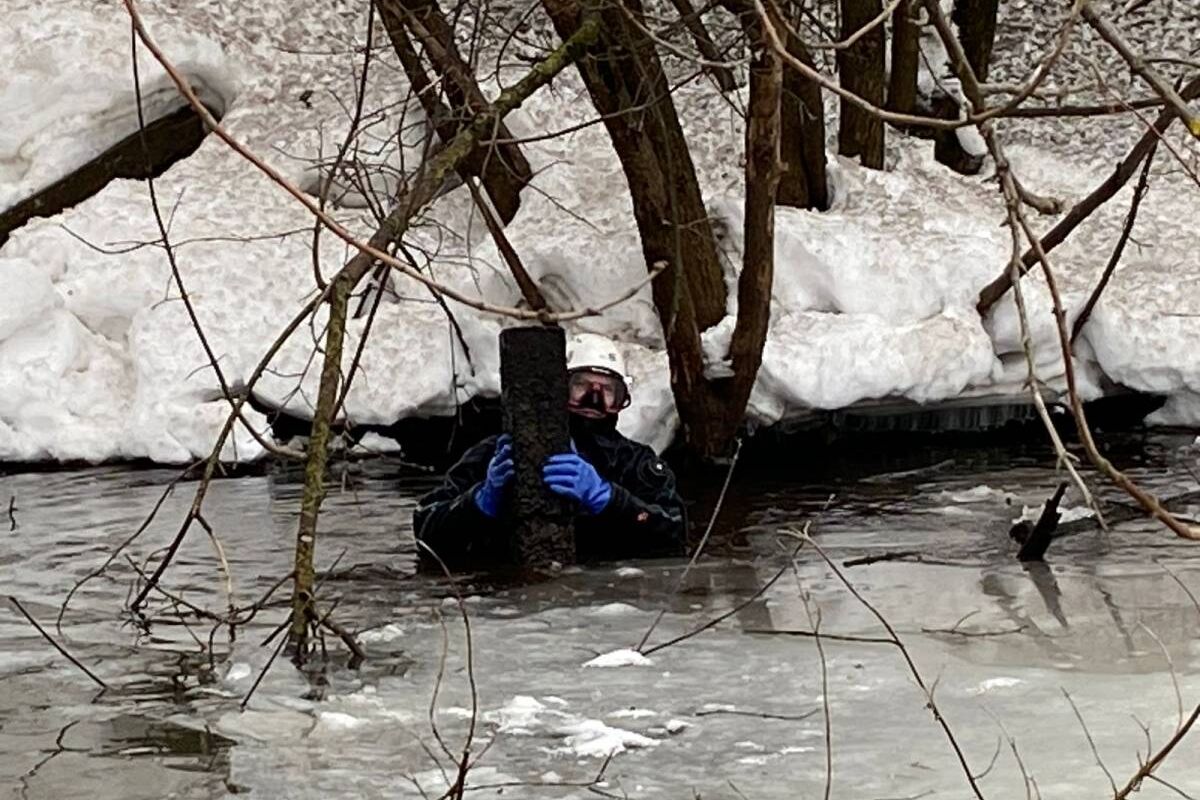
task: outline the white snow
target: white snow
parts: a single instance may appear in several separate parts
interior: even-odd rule
[[[252,672],[250,665],[245,663],[236,663],[231,665],[225,676],[225,681],[231,683],[239,682],[251,676]]]
[[[620,578],[626,579],[645,577],[645,570],[635,567],[620,567],[615,571],[615,575]]]
[[[595,607],[589,610],[590,615],[596,617],[620,617],[640,613],[640,609],[628,603],[615,602]]]
[[[626,730],[608,726],[598,720],[583,720],[574,724],[563,726],[560,732],[565,734],[565,745],[563,749],[580,757],[604,758],[624,752],[631,748],[647,748],[657,746],[660,741]]]
[[[381,627],[368,630],[362,632],[357,635],[358,640],[363,644],[391,642],[406,635],[404,627],[397,623],[390,623]]]
[[[518,695],[497,710],[485,713],[484,720],[496,725],[498,732],[527,736],[548,736],[563,740],[563,746],[554,748],[553,752],[569,754],[581,758],[600,758],[621,753],[631,748],[645,748],[657,745],[658,740],[624,729],[610,726],[599,720],[584,718],[563,710],[549,708],[546,704],[531,696]]]
[[[999,195],[988,177],[963,178],[934,163],[929,143],[891,136],[887,171],[872,171],[830,156],[835,206],[824,214],[779,208],[771,327],[749,413],[754,423],[769,424],[858,403],[897,399],[929,404],[958,398],[1022,395],[1026,376],[1013,302],[1006,298],[982,321],[973,308],[978,290],[1001,271],[1009,250]],[[207,454],[229,411],[158,247],[129,245],[158,238],[144,184],[118,181],[52,220],[36,220],[13,234],[0,253],[0,460],[147,458],[176,464]],[[163,0],[143,7],[148,29],[240,140],[298,183],[314,183],[311,162],[335,149],[349,122],[335,95],[351,96],[355,70],[327,44],[361,39],[361,7],[344,1],[304,6],[269,0],[241,9]],[[211,136],[197,151],[158,179],[187,292],[231,386],[244,385],[267,346],[313,292],[310,216]],[[135,130],[128,22],[119,9],[80,0],[12,0],[0,38],[0,102],[8,111],[0,137],[0,209],[46,186]],[[1078,343],[1080,391],[1094,398],[1110,383],[1170,395],[1152,423],[1200,424],[1200,364],[1192,345],[1200,336],[1200,238],[1190,197],[1159,175],[1139,217],[1138,240],[1152,245],[1131,248]],[[537,177],[506,233],[555,309],[602,303],[642,278],[645,267],[621,171],[602,125],[524,146]],[[344,413],[362,424],[449,413],[470,397],[498,394],[497,319],[453,304],[463,342],[423,288],[399,278],[400,302],[383,301]],[[633,403],[622,415],[620,430],[661,450],[678,428],[661,331],[647,286],[632,299],[601,316],[567,326],[616,337],[629,364]],[[709,87],[694,83],[679,90],[678,105],[734,285],[741,249],[741,131]],[[513,305],[521,297],[461,188],[440,199],[413,242],[434,255],[430,268],[437,279],[496,304]],[[1071,320],[1086,299],[1127,205],[1128,187],[1052,254]],[[1007,148],[1015,170],[1032,189],[1072,203],[1103,179],[1111,165],[1104,155],[1015,145]],[[317,371],[310,362],[324,311],[288,340],[255,390],[260,400],[302,416],[311,414]],[[516,136],[562,128],[590,117],[578,76],[568,71],[507,120]],[[1063,370],[1043,279],[1033,274],[1023,282],[1033,318],[1033,349],[1041,377],[1052,390],[1063,390]],[[415,163],[422,117],[418,109],[393,106],[380,119],[379,131],[407,130],[400,143],[362,157],[392,169]],[[139,61],[150,119],[181,106],[161,69],[144,52]],[[709,372],[721,374],[738,309],[731,293],[726,319],[703,336]],[[398,69],[374,72],[367,106],[381,108],[398,96]],[[231,460],[257,459],[264,451],[240,425],[222,455]],[[318,249],[325,278],[346,261],[346,248],[327,234]],[[334,210],[358,234],[370,233],[359,210]],[[347,363],[357,349],[366,322],[354,320],[346,342]],[[248,424],[264,431],[264,417],[247,410]],[[509,84],[525,68],[512,67],[500,75]]]
[[[346,713],[333,711],[323,711],[318,713],[318,726],[323,729],[330,732],[350,730],[366,724],[366,720],[351,715]]]
[[[691,726],[691,723],[674,718],[667,721],[666,725],[664,726],[667,732],[673,735],[680,733]]]
[[[974,691],[977,694],[985,694],[1000,689],[1005,689],[1014,688],[1025,683],[1021,679],[1009,677],[998,677],[983,680]]]
[[[612,712],[606,716],[617,719],[642,719],[656,717],[659,713],[649,709],[637,708],[628,708],[624,709],[619,709]]]
[[[653,666],[653,661],[634,649],[618,649],[598,656],[584,663],[583,668],[612,668],[632,666]]]
[[[997,500],[1002,501],[1013,498],[1011,494],[987,485],[979,485],[965,490],[943,491],[935,495],[935,499],[946,500],[954,503],[965,504],[988,502]]]
[[[1094,512],[1091,508],[1084,506],[1065,506],[1058,509],[1060,516],[1059,523],[1067,523],[1094,517]],[[1021,522],[1036,522],[1040,517],[1044,509],[1044,504],[1034,506],[1023,506],[1021,515],[1013,519],[1014,524]]]

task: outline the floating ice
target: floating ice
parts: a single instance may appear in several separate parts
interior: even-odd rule
[[[608,717],[620,719],[639,719],[650,718],[658,716],[658,712],[652,710],[639,708],[628,708],[626,709],[619,709],[609,713]]]
[[[653,666],[653,661],[634,649],[620,649],[600,655],[584,663],[583,667],[588,668],[592,667],[599,668],[613,668],[631,666]]]
[[[250,665],[241,662],[231,665],[224,679],[228,682],[237,682],[248,678],[253,673]]]
[[[358,640],[362,643],[366,644],[371,643],[383,643],[390,642],[405,636],[405,630],[403,626],[397,623],[390,623],[380,627],[367,630],[362,632],[357,635]]]
[[[346,713],[333,711],[323,711],[318,714],[318,726],[334,731],[341,730],[347,730],[359,727],[367,723],[364,720]]]
[[[620,567],[615,572],[616,576],[620,578],[635,578],[644,577],[646,573],[643,569],[632,567]]]
[[[630,748],[645,748],[657,746],[659,741],[624,729],[611,727],[598,720],[584,720],[561,727],[560,732],[565,735],[565,749],[581,757],[604,758],[624,752]]]
[[[1059,507],[1060,524],[1072,522],[1095,517],[1095,513],[1092,509],[1084,506]],[[1021,522],[1037,522],[1044,510],[1043,504],[1036,506],[1023,506],[1021,515],[1013,519],[1013,524]]]
[[[628,603],[615,602],[592,608],[589,613],[593,616],[602,617],[617,617],[640,613],[640,609]]]

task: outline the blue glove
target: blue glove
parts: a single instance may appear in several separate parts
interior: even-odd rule
[[[556,494],[576,500],[585,509],[592,515],[599,514],[608,504],[612,496],[612,485],[601,477],[590,463],[575,453],[552,455],[546,462],[543,469],[543,480],[547,487]]]
[[[494,519],[499,516],[506,489],[511,482],[514,474],[511,437],[507,434],[503,434],[497,439],[495,451],[487,467],[486,479],[474,495],[474,501],[479,510],[486,516]]]

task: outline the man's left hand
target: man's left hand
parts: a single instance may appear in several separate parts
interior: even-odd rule
[[[589,513],[595,515],[603,511],[612,498],[612,485],[601,477],[592,465],[576,453],[553,455],[546,462],[543,469],[543,479],[547,487],[557,494],[574,499]]]

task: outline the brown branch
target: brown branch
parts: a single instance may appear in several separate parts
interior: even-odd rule
[[[1158,751],[1145,762],[1123,788],[1114,795],[1114,800],[1124,800],[1140,789],[1142,782],[1153,775],[1155,771],[1188,734],[1200,716],[1200,705],[1197,705],[1188,718],[1176,731],[1170,740]]]
[[[806,532],[784,531],[785,535],[798,541],[801,546],[807,544],[814,548],[838,579],[863,607],[867,609],[886,630],[892,644],[898,648],[913,678],[925,696],[928,706],[938,724],[942,729],[956,756],[964,774],[977,800],[984,800],[980,787],[952,730],[938,707],[932,690],[927,684],[904,644],[891,624],[861,593],[848,579],[842,571],[817,543]],[[939,0],[929,0],[935,4]],[[829,636],[822,634],[825,639]]]
[[[329,193],[334,184],[338,172],[351,146],[358,135],[363,113],[373,46],[375,13],[373,1],[367,4],[367,15],[366,42],[362,70],[356,92],[355,107],[349,128],[337,152],[329,173],[328,179],[321,183],[319,198],[319,208],[324,211],[327,203]],[[319,220],[314,220],[312,236],[312,261],[314,281],[319,290],[325,291],[326,284],[321,275],[320,266],[319,244],[322,226]]]
[[[1133,230],[1142,200],[1147,191],[1149,174],[1154,159],[1155,147],[1153,146],[1143,162],[1143,167],[1120,235],[1098,283],[1075,321],[1071,336],[1071,343],[1074,345],[1112,276],[1121,259],[1124,250]]]
[[[903,560],[921,556],[922,552],[914,550],[902,550],[862,557],[843,561],[842,565],[847,568],[868,565],[881,562]]]
[[[514,85],[503,91],[485,111],[479,114],[425,166],[412,188],[388,215],[380,229],[366,242],[359,240],[342,225],[320,209],[311,197],[229,134],[203,105],[183,76],[147,33],[132,0],[122,0],[140,38],[171,78],[180,92],[214,134],[239,155],[248,161],[302,205],[333,233],[359,252],[342,270],[359,279],[375,261],[390,264],[394,269],[457,302],[480,311],[521,320],[563,322],[597,315],[635,295],[648,281],[640,283],[619,298],[596,307],[549,314],[487,303],[432,280],[382,250],[405,233],[413,216],[433,199],[444,178],[465,158],[488,131],[493,129],[495,122],[522,105],[525,100],[578,58],[600,34],[600,22],[594,17],[585,17],[579,29]]]
[[[356,666],[367,659],[367,653],[353,635],[337,622],[331,618],[332,609],[324,615],[318,615],[310,605],[310,620],[334,633],[346,646],[351,653],[353,658],[352,664]]]
[[[1195,138],[1200,139],[1200,116],[1190,108],[1186,99],[1142,57],[1134,52],[1130,46],[1110,23],[1098,14],[1090,3],[1084,3],[1082,11],[1084,19],[1107,43],[1111,45],[1129,66],[1131,71],[1140,77],[1160,96],[1179,118],[1183,120],[1188,130]]]
[[[756,712],[733,709],[702,709],[695,712],[692,716],[699,717],[722,715],[741,716],[768,720],[801,721],[808,719],[818,713],[817,709],[802,714],[792,715],[762,712]]]
[[[672,5],[680,16],[680,20],[691,36],[699,54],[707,62],[704,66],[705,71],[709,73],[722,92],[732,92],[738,87],[732,71],[726,66],[717,63],[720,59],[720,54],[715,43],[704,24],[699,12],[695,9],[690,0],[671,0]]]
[[[106,691],[110,689],[109,685],[97,676],[55,640],[50,635],[25,608],[16,597],[9,595],[8,600],[25,618],[45,640],[96,684]]]
[[[1065,217],[1040,239],[1042,250],[1048,253],[1067,239],[1078,226],[1119,191],[1129,180],[1169,127],[1178,117],[1174,110],[1169,108],[1163,110],[1126,156],[1117,165],[1106,180],[1068,211]],[[995,279],[981,290],[977,304],[977,310],[982,316],[1005,295],[1012,285],[1013,277],[1007,266],[1005,270]],[[1032,248],[1024,253],[1021,260],[1021,275],[1026,273],[1039,261]],[[1182,96],[1189,98],[1200,96],[1200,76],[1189,82],[1181,91]]]
[[[1080,440],[1092,463],[1115,484],[1132,497],[1149,513],[1182,538],[1200,541],[1200,528],[1192,528],[1176,518],[1151,494],[1145,491],[1118,469],[1099,452],[1091,432],[1078,391],[1073,358],[1065,312],[1053,270],[1042,242],[1032,229],[1024,213],[1011,169],[992,124],[985,122],[977,126],[995,162],[1011,224],[1023,232],[1041,266],[1053,303],[1070,403]],[[925,0],[925,5],[962,83],[966,95],[977,108],[983,107],[984,100],[978,81],[937,0]],[[1200,77],[1193,82],[1200,90]]]
[[[685,633],[649,648],[639,650],[643,655],[647,656],[692,638],[714,627],[729,618],[739,613],[768,591],[791,568],[790,563],[783,567],[748,598],[744,601],[728,611]],[[792,554],[793,558],[803,546],[803,542],[795,548]]]
[[[1023,107],[1014,109],[1001,115],[1006,118],[1057,118],[1080,117],[1107,116],[1133,112],[1139,110],[1158,108],[1164,105],[1164,101],[1158,97],[1148,98],[1143,97],[1126,101],[1091,105],[1032,107]]]
[[[534,310],[547,311],[549,307],[539,288],[529,274],[493,212],[482,196],[472,177],[467,177],[465,181],[475,204],[484,220],[485,224],[509,270],[518,286],[527,304]]]

